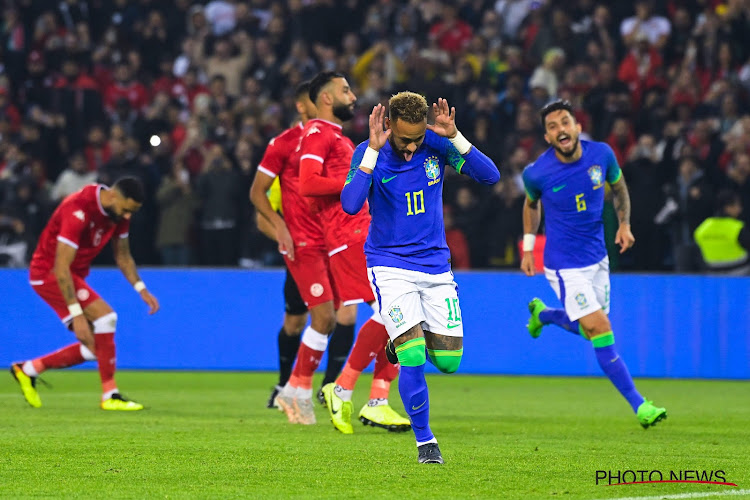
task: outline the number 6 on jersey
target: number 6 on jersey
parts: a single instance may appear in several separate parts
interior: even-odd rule
[[[575,196],[577,211],[580,212],[585,211],[587,210],[585,201],[583,198],[585,193],[581,193]]]

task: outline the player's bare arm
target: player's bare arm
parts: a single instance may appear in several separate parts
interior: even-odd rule
[[[62,242],[58,242],[56,252],[54,268],[54,272],[58,285],[72,315],[72,328],[78,340],[93,352],[95,352],[94,339],[90,324],[84,315],[76,296],[75,288],[70,270],[70,267],[75,258],[77,250],[71,246]]]
[[[525,200],[523,211],[523,221],[524,235],[536,235],[541,221],[541,204],[539,200],[532,200],[527,196]],[[532,247],[531,251],[524,249],[521,264],[521,270],[528,276],[535,276],[535,266]]]
[[[137,283],[144,284],[138,274],[135,262],[131,254],[129,246],[129,239],[125,237],[113,240],[113,249],[116,264],[131,285],[135,287]],[[157,312],[160,307],[157,299],[144,286],[138,291],[143,301],[149,306],[149,314],[153,314]]]
[[[273,182],[274,178],[259,171],[255,177],[250,192],[250,200],[253,204],[260,215],[266,219],[273,226],[274,234],[273,239],[278,242],[279,253],[286,254],[290,260],[294,261],[294,243],[284,220],[272,207],[270,202],[266,194]]]
[[[267,237],[273,241],[277,241],[276,237],[276,233],[272,223],[263,215],[259,212],[256,212],[256,225],[259,231]]]
[[[631,213],[631,204],[628,189],[623,175],[619,180],[611,185],[613,196],[613,202],[619,223],[619,227],[615,239],[615,243],[619,245],[621,254],[634,245],[635,239],[631,231],[630,219]]]

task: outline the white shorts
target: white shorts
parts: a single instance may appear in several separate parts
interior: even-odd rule
[[[577,320],[600,309],[609,314],[610,302],[609,258],[606,257],[596,264],[581,268],[572,268],[556,270],[545,268],[545,274],[551,286],[563,305],[567,315],[571,321]]]
[[[376,298],[378,309],[390,338],[394,339],[419,323],[423,330],[446,336],[463,337],[463,327],[458,298],[458,288],[451,271],[435,275],[392,267],[377,266],[367,269],[371,285]]]

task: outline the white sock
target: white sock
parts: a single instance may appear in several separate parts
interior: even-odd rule
[[[344,401],[351,401],[352,398],[353,390],[351,390],[343,389],[340,385],[336,384],[334,389],[334,393],[341,399]]]
[[[35,377],[39,376],[39,374],[34,367],[32,362],[30,361],[25,361],[22,366],[22,370],[27,376],[31,377]]]
[[[383,406],[387,406],[388,404],[388,399],[386,398],[373,398],[375,399],[370,399],[368,403],[368,406],[372,407]]]
[[[297,388],[297,392],[296,395],[297,399],[311,399],[313,391],[312,388],[307,389]]]
[[[423,442],[417,442],[417,447],[421,446],[425,444],[429,444],[432,443],[437,444],[437,441],[435,437],[431,438],[433,439]]]
[[[104,401],[111,398],[112,396],[113,395],[119,392],[118,389],[114,389],[103,393],[102,397],[102,401]]]
[[[297,388],[290,385],[290,383],[287,383],[281,390],[279,395],[280,395],[287,398],[291,398],[295,397],[297,392]]]

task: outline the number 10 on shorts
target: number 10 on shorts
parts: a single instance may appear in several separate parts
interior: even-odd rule
[[[460,312],[460,308],[458,304],[458,298],[446,298],[445,301],[448,307],[448,321],[459,322],[461,321]]]

